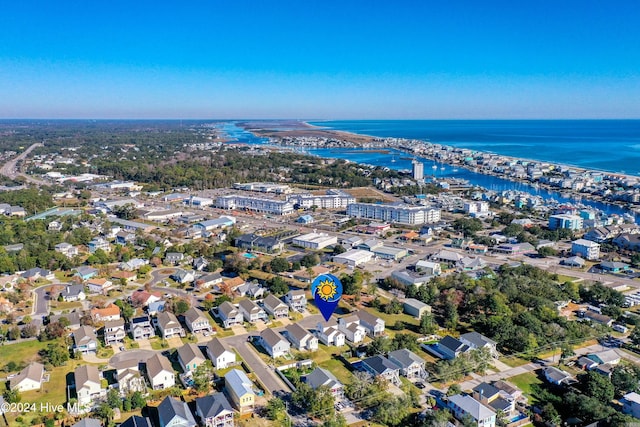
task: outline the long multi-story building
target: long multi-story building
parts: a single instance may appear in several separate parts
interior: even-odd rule
[[[410,225],[416,224],[433,223],[437,222],[441,219],[440,211],[431,207],[419,206],[414,206],[403,204],[391,204],[352,203],[347,206],[347,215],[358,218],[364,218]]]
[[[221,196],[216,199],[216,207],[223,209],[227,209],[231,210],[236,209],[245,209],[253,211],[268,213],[278,215],[288,215],[294,212],[293,206],[292,202],[279,200],[247,196],[233,195],[228,195],[226,196]]]
[[[291,192],[291,187],[287,185],[283,184],[270,183],[266,182],[254,182],[250,183],[235,183],[232,188],[247,191],[253,191],[267,193],[285,194]]]
[[[352,203],[356,203],[356,198],[349,193],[339,190],[328,190],[326,195],[300,194],[296,194],[287,196],[287,200],[300,208],[308,209],[314,207],[321,209],[332,209],[345,208]]]
[[[565,214],[557,214],[549,216],[548,227],[551,230],[562,229],[579,230],[583,228],[583,218],[577,215]]]
[[[600,256],[600,244],[589,240],[583,239],[579,239],[572,242],[572,246],[571,253],[574,255],[578,255],[588,260],[597,260]]]

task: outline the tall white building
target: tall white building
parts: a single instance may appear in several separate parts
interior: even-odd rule
[[[600,253],[600,244],[589,240],[583,239],[579,239],[572,242],[572,247],[571,251],[573,255],[578,255],[588,260],[595,260],[599,259]]]
[[[349,193],[339,190],[328,190],[326,195],[300,194],[296,194],[287,196],[287,201],[291,202],[294,206],[297,205],[301,208],[309,209],[314,206],[319,209],[331,209],[346,208],[351,203],[356,203],[356,198]]]
[[[424,178],[424,164],[416,159],[415,158],[412,162],[412,176],[414,180],[423,180]]]
[[[415,224],[434,223],[440,221],[440,210],[434,208],[422,206],[414,206],[403,204],[390,204],[352,203],[347,208],[347,215],[358,218],[364,218],[411,225]]]
[[[286,201],[247,196],[233,195],[228,195],[226,196],[221,196],[216,199],[216,207],[224,209],[246,209],[254,211],[280,215],[287,215],[292,214],[294,210],[291,202]]]

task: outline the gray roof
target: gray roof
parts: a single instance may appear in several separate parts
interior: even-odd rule
[[[218,311],[223,314],[227,318],[228,318],[234,315],[232,312],[235,311],[237,316],[238,310],[233,304],[232,305],[229,301],[225,301],[218,307]]]
[[[105,321],[104,323],[105,331],[106,329],[115,328],[124,328],[125,323],[124,319],[121,318],[119,319],[109,321]]]
[[[63,291],[62,290],[61,295],[64,297],[77,296],[82,292],[84,291],[84,285],[80,284],[76,284],[74,285],[67,285]]]
[[[388,353],[388,358],[393,362],[402,368],[407,368],[413,364],[416,363],[420,365],[424,365],[426,361],[411,351],[407,349],[400,349]]]
[[[84,325],[86,326],[82,326],[73,333],[74,341],[76,345],[80,345],[92,341],[98,341],[94,331],[92,327]]]
[[[262,310],[261,308],[257,306],[254,302],[248,299],[244,299],[239,302],[239,306],[249,313],[253,313]]]
[[[205,359],[203,355],[198,346],[192,343],[188,343],[178,348],[177,352],[180,359],[184,364],[189,364],[195,360],[199,358],[204,361]]]
[[[157,316],[158,325],[162,327],[162,329],[180,327],[180,323],[174,314],[170,312],[160,312]]]
[[[460,336],[460,339],[468,341],[473,344],[477,347],[481,348],[488,344],[494,346],[496,345],[496,342],[492,340],[477,332],[470,332],[464,334]]]
[[[304,382],[310,385],[312,389],[316,389],[321,386],[327,386],[331,389],[338,387],[343,387],[343,385],[332,373],[325,369],[318,367],[313,371],[304,377]]]
[[[373,356],[363,360],[364,365],[365,364],[375,372],[379,375],[384,373],[388,371],[397,371],[400,367],[385,357],[378,355],[377,356]]]
[[[54,315],[50,317],[50,321],[51,323],[58,322],[61,318],[65,318],[69,321],[69,325],[80,325],[80,320],[83,314],[79,311],[75,310],[73,312],[56,315]]]
[[[157,407],[160,425],[165,426],[169,424],[173,420],[177,418],[182,422],[174,424],[183,427],[196,427],[196,422],[186,403],[170,396],[167,396]]]
[[[166,371],[174,373],[173,367],[169,361],[166,357],[160,354],[155,354],[146,361],[146,369],[149,377],[153,378],[161,372]]]
[[[100,375],[97,367],[93,365],[80,365],[75,369],[74,374],[75,383],[77,389],[81,388],[88,382],[93,382],[99,384],[101,383],[100,379]]]
[[[453,352],[461,351],[465,351],[469,347],[466,345],[449,335],[447,335],[438,342],[438,346],[445,347]]]
[[[233,408],[223,393],[218,392],[214,394],[195,399],[196,406],[205,418],[215,417],[224,412],[233,412]]]
[[[358,318],[361,321],[363,321],[373,326],[378,322],[383,320],[382,319],[363,310],[359,310],[354,313]]]
[[[37,362],[32,362],[15,376],[10,380],[10,384],[11,388],[19,385],[23,380],[28,379],[35,381],[40,383],[44,374],[44,365]]]
[[[294,324],[287,325],[285,328],[288,334],[293,337],[298,341],[302,340],[302,339],[308,335],[310,335],[310,332],[298,324],[296,323],[292,323]]]
[[[99,419],[93,418],[85,418],[72,425],[72,427],[102,427],[102,423]]]
[[[216,337],[210,340],[206,345],[209,351],[213,357],[218,357],[226,351],[232,352],[230,348],[223,341]]]
[[[568,379],[572,377],[571,376],[570,374],[559,369],[554,367],[547,367],[544,371],[546,376],[554,381],[559,383]]]
[[[497,394],[499,394],[499,389],[488,383],[484,382],[482,383],[481,383],[472,390],[477,393],[481,396],[481,397],[489,399]]]
[[[274,331],[273,329],[267,328],[260,333],[262,340],[266,342],[269,346],[273,347],[281,341],[288,343],[284,337],[279,333]]]
[[[82,275],[82,276],[90,274],[97,274],[98,272],[98,270],[92,267],[82,266],[77,268],[76,267],[76,272],[78,275]]]
[[[237,369],[233,369],[224,376],[225,380],[225,384],[227,388],[231,388],[236,396],[242,396],[248,393],[255,394],[253,390],[253,384],[251,381],[243,371]]]
[[[425,307],[429,307],[430,306],[423,302],[413,298],[408,298],[404,300],[403,305],[415,308],[419,310]]]
[[[288,310],[288,306],[285,304],[278,298],[272,294],[269,294],[263,301],[264,306],[269,308],[269,309],[273,311],[277,308],[281,308],[286,309]]]
[[[492,417],[496,414],[493,410],[474,399],[470,396],[457,394],[448,398],[450,403],[452,403],[459,407],[477,421]]]
[[[192,307],[184,313],[185,320],[189,323],[192,323],[201,320],[209,321],[200,310],[194,307]]]
[[[133,415],[122,423],[119,427],[152,427],[152,425],[149,419],[149,418]]]

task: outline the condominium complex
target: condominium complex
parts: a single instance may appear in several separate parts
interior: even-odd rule
[[[326,195],[302,194],[296,194],[287,196],[287,201],[291,202],[295,207],[296,204],[300,208],[308,209],[314,207],[321,209],[329,209],[346,208],[348,205],[356,202],[356,198],[348,193],[340,190],[328,190]]]
[[[236,209],[245,209],[253,211],[268,213],[278,215],[288,215],[294,213],[293,205],[291,202],[279,200],[255,197],[235,195],[228,195],[226,196],[221,196],[216,199],[216,207],[223,209],[227,209],[231,210]]]
[[[571,253],[582,257],[588,260],[595,260],[599,259],[600,255],[600,244],[589,240],[583,239],[579,239],[572,242],[572,246]]]
[[[429,207],[419,206],[414,206],[403,204],[381,204],[359,203],[352,203],[347,208],[347,215],[358,218],[363,218],[406,224],[415,224],[434,223],[440,221],[440,210]]]
[[[579,216],[575,215],[567,214],[558,214],[549,216],[548,228],[551,230],[562,229],[579,230],[583,228],[583,218]]]
[[[249,191],[253,191],[267,193],[286,194],[291,192],[290,186],[283,184],[268,183],[256,182],[250,183],[235,183],[233,186],[234,189]]]

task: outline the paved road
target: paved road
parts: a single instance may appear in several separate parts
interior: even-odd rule
[[[46,317],[49,312],[49,301],[50,297],[47,294],[51,285],[46,285],[34,289],[34,304],[32,312],[32,317]]]
[[[27,157],[29,153],[38,147],[43,146],[43,143],[37,143],[30,145],[26,150],[3,165],[0,169],[0,174],[1,174],[9,178],[14,179],[20,176],[24,178],[28,182],[39,185],[49,185],[49,183],[17,171],[16,166],[19,161]]]

